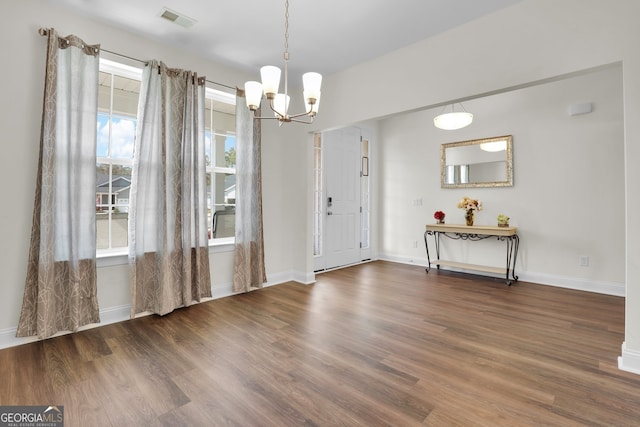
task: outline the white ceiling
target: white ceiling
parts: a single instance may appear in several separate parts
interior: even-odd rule
[[[522,0],[290,0],[289,13],[289,69],[293,76],[311,70],[328,75],[455,27]],[[163,43],[191,51],[220,63],[256,73],[261,65],[283,65],[285,0],[51,0],[52,2],[126,30]],[[159,16],[164,6],[198,21],[191,28],[185,29]],[[103,42],[104,49],[110,48]]]

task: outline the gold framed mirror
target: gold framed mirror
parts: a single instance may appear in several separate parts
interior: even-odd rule
[[[441,144],[441,188],[467,188],[490,187],[508,187],[513,185],[512,135],[503,136]]]

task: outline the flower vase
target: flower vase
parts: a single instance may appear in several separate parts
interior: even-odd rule
[[[437,220],[437,224],[445,224],[445,222],[442,218],[441,220]]]
[[[474,210],[472,209],[468,209],[470,210],[467,210],[465,215],[466,225],[469,226],[473,226],[474,222]]]

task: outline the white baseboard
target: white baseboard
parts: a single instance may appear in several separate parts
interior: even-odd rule
[[[130,315],[131,305],[126,305],[111,307],[100,310],[100,323],[86,325],[78,329],[80,331],[128,320],[130,319]],[[290,271],[290,272],[272,274],[268,275],[268,281],[263,285],[266,287],[273,286],[292,281],[308,284],[315,282],[315,275],[312,273],[306,273]],[[38,341],[38,337],[32,337],[20,338],[16,337],[17,327],[0,330],[0,349],[11,347]],[[212,287],[212,298],[203,299],[203,302],[215,299],[231,296],[235,294],[232,289],[232,283],[226,283]],[[72,332],[61,332],[53,336],[61,336]]]
[[[383,253],[379,253],[378,260],[388,261],[393,262],[411,265],[416,265],[426,267],[427,263],[426,264],[426,259],[418,258],[411,258],[403,256],[399,256]]]
[[[235,294],[232,289],[232,283],[226,283],[221,285],[213,286],[212,289],[212,298],[210,299],[217,299],[227,297]]]
[[[296,271],[292,272],[292,280],[303,284],[308,285],[312,284],[316,282],[315,274],[316,273],[312,272],[307,273],[299,271]]]
[[[270,274],[267,275],[267,282],[262,286],[268,287],[292,281],[298,282],[304,284],[310,284],[315,282],[315,275],[312,273],[306,273],[291,271],[287,272]],[[238,293],[233,291],[233,286],[231,282],[212,287],[212,299],[216,299],[231,296]]]
[[[618,359],[618,369],[626,371],[631,372],[635,374],[640,374],[640,351],[631,350],[626,347],[626,340],[622,345],[622,355]]]
[[[129,304],[125,305],[107,308],[100,311],[100,317],[101,323],[95,325],[97,326],[110,324],[119,322],[130,319],[131,305]]]
[[[516,274],[519,276],[519,280],[541,284],[571,289],[617,296],[626,297],[626,292],[625,285],[620,283],[607,282],[601,281],[596,281],[583,278],[575,278],[571,277],[550,275],[542,273],[523,272],[519,274],[516,270]]]
[[[30,337],[20,338],[16,337],[17,327],[15,328],[11,328],[0,330],[0,349],[16,346],[33,342],[38,341],[38,337]]]
[[[553,275],[543,273],[529,272],[515,271],[520,281],[523,281],[552,286],[591,292],[623,297],[626,295],[625,284],[590,280],[590,279]],[[426,259],[413,259],[411,258],[386,254],[380,254],[379,259],[388,261],[421,266],[426,267]],[[451,268],[445,268],[452,271],[468,272],[475,274],[481,274],[499,278],[504,276],[486,273],[480,273],[476,271]]]
[[[315,282],[315,275],[312,273],[308,273],[297,271],[290,271],[276,274],[267,274],[268,283],[264,286],[270,286],[284,283],[288,282],[293,281],[304,284],[310,284]]]
[[[131,305],[123,305],[100,310],[100,323],[95,323],[83,326],[77,330],[80,331],[86,330],[102,326],[127,320],[130,318]],[[34,342],[40,340],[36,337],[16,337],[17,327],[0,330],[0,349],[11,347]],[[54,337],[72,333],[68,331],[64,331],[54,335]]]

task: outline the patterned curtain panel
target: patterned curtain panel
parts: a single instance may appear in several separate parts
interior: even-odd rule
[[[244,91],[238,90],[236,102],[236,214],[233,292],[246,292],[256,288],[261,288],[267,280],[265,271],[262,214],[261,148],[261,120],[254,120],[251,112],[246,106]]]
[[[96,128],[99,61],[99,45],[90,46],[75,36],[59,37],[55,30],[49,29],[48,34],[45,86],[38,167],[29,257],[23,302],[17,333],[18,337],[37,335],[41,340],[63,330],[75,331],[83,325],[99,322],[96,282],[95,200]]]
[[[148,311],[163,315],[179,307],[189,305],[211,295],[208,244],[205,161],[204,106],[205,93],[204,79],[189,71],[167,68],[165,64],[154,60],[145,67],[142,78],[132,175],[129,221],[130,261],[132,265],[132,303],[131,316]]]

